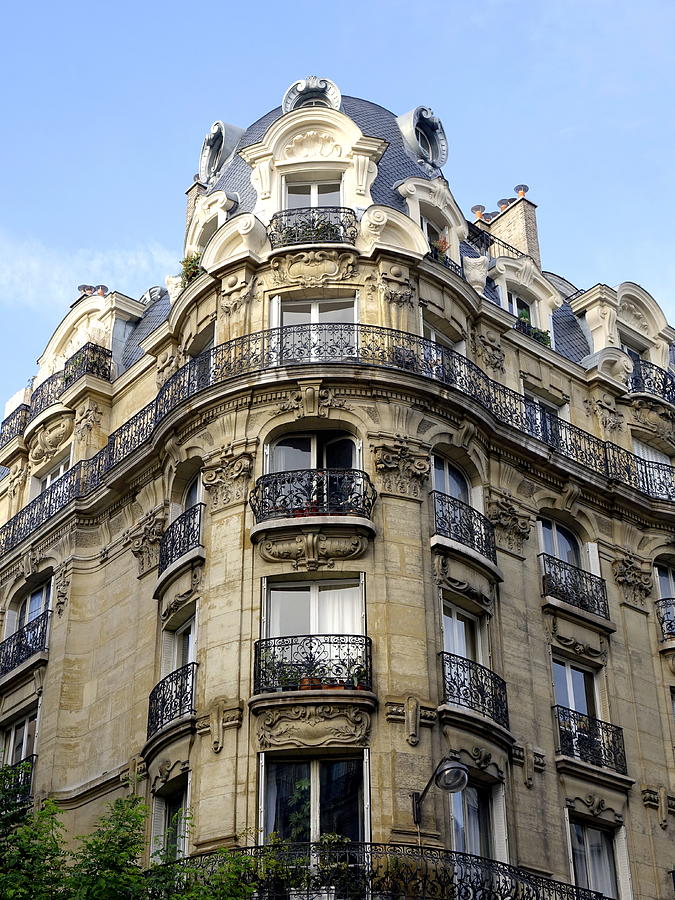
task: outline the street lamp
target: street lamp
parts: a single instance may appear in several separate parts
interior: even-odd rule
[[[412,803],[413,821],[415,825],[419,825],[421,821],[421,810],[422,804],[432,784],[435,783],[438,788],[449,793],[455,793],[462,792],[468,784],[468,768],[463,764],[445,757],[437,765],[422,792],[411,792]]]

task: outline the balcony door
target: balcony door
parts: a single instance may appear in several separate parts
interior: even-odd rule
[[[39,616],[49,608],[51,585],[49,581],[37,588],[33,590],[21,603],[18,610],[16,622],[16,630],[23,628]]]
[[[280,439],[272,446],[269,456],[269,472],[286,472],[311,469],[353,469],[359,467],[359,448],[356,439],[349,435],[330,431],[307,435],[294,435]]]
[[[492,857],[493,850],[492,839],[491,792],[490,788],[469,783],[463,791],[450,795],[452,826],[453,851],[488,858]]]
[[[560,421],[558,409],[535,396],[525,394],[524,399],[525,425],[528,434],[554,447],[560,446]]]
[[[273,584],[269,586],[267,608],[263,632],[268,637],[315,635],[364,635],[364,612],[361,586],[358,581],[340,580],[338,581],[290,584],[286,583]]]
[[[597,711],[594,673],[590,671],[574,665],[568,661],[553,660],[554,683],[556,704],[572,710],[585,716],[597,718]]]
[[[598,720],[595,676],[593,672],[575,665],[566,660],[553,660],[553,668],[555,701],[558,708],[557,715],[561,753],[596,764],[601,764],[603,736]]]
[[[433,489],[470,505],[469,485],[463,473],[442,456],[434,454],[433,459]]]
[[[480,641],[479,620],[474,616],[450,604],[446,604],[444,608],[443,625],[444,652],[476,662],[480,662]]]
[[[582,569],[579,542],[573,533],[553,520],[543,518],[539,519],[541,529],[543,551],[548,555]]]
[[[613,835],[611,831],[594,827],[586,823],[570,821],[570,834],[575,884],[579,887],[598,892],[608,898],[618,898],[619,894],[615,858]]]

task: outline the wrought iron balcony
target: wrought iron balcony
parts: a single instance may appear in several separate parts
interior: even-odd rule
[[[15,437],[23,434],[29,417],[30,407],[25,404],[20,404],[7,418],[3,420],[0,426],[0,449],[7,444]]]
[[[30,409],[28,419],[29,422],[36,417],[43,411],[57,402],[64,389],[63,370],[52,375],[35,388],[31,396]]]
[[[675,376],[670,372],[642,359],[636,359],[630,381],[630,392],[643,393],[655,396],[670,404],[675,406]]]
[[[254,676],[254,694],[288,690],[340,688],[372,690],[371,639],[363,635],[322,634],[276,637],[257,641],[255,647]]]
[[[307,207],[280,211],[273,215],[267,230],[272,249],[293,245],[311,243],[339,243],[354,244],[358,234],[358,220],[353,209],[341,207]]]
[[[550,331],[537,328],[525,319],[517,318],[513,326],[515,330],[530,337],[544,346],[551,347]]]
[[[273,519],[314,515],[331,516],[353,516],[370,518],[377,493],[368,475],[364,471],[353,469],[310,469],[266,474],[259,478],[250,494],[249,501],[257,523]]]
[[[444,690],[443,695],[445,703],[461,706],[474,710],[508,729],[509,723],[506,682],[489,669],[467,658],[450,653],[443,652],[440,656],[442,662]]]
[[[487,518],[467,504],[451,496],[438,491],[432,491],[431,495],[434,509],[434,533],[441,536],[454,540],[472,549],[496,564],[496,551],[494,531],[494,526]]]
[[[675,469],[669,464],[655,462],[644,459],[618,446],[608,442],[605,449],[608,477],[631,487],[656,499],[675,501]]]
[[[10,816],[30,804],[32,797],[32,790],[33,774],[37,757],[34,753],[12,765],[0,766],[0,791],[8,803],[8,807],[0,810],[0,822],[6,816]]]
[[[462,265],[456,262],[449,257],[447,253],[443,252],[436,247],[431,246],[430,251],[427,255],[427,257],[439,263],[451,271],[459,277],[464,278]]]
[[[542,553],[540,557],[543,565],[543,594],[557,599],[590,613],[609,619],[609,612],[605,579],[602,578],[548,554]]]
[[[622,728],[561,706],[553,706],[558,732],[558,753],[601,767],[611,769],[620,774],[627,774],[627,769]]]
[[[526,257],[531,259],[532,257],[499,238],[480,228],[473,223],[468,223],[468,229],[467,242],[483,255],[488,255],[494,258],[502,256],[513,258],[521,258]]]
[[[197,503],[178,516],[167,528],[160,541],[159,550],[158,575],[162,574],[168,567],[190,551],[201,546],[201,535],[202,513],[205,507],[205,503]]]
[[[50,611],[47,610],[19,629],[0,643],[0,677],[12,671],[38,652],[46,651],[48,647],[48,632]]]
[[[603,894],[554,880],[492,859],[431,847],[402,844],[357,843],[346,840],[329,843],[280,843],[244,848],[238,851],[250,858],[250,865],[244,867],[242,877],[257,897],[267,900],[319,900],[330,897],[336,900],[363,900],[367,898],[394,900],[548,900],[603,900]],[[207,884],[219,863],[215,854],[184,858],[173,865],[180,882],[192,885]]]
[[[160,681],[150,693],[149,702],[147,735],[148,739],[168,724],[182,717],[196,714],[194,698],[197,663],[192,662],[174,671]]]
[[[656,612],[664,640],[675,640],[675,598],[663,598],[655,602]]]
[[[68,387],[80,378],[88,374],[106,381],[111,381],[112,351],[96,344],[88,342],[66,361],[64,368],[63,377],[64,388]]]

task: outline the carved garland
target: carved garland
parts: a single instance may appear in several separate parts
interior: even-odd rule
[[[296,706],[269,710],[260,716],[257,726],[257,735],[261,750],[282,746],[303,747],[318,747],[330,745],[349,745],[364,746],[368,741],[371,721],[369,713],[355,707],[324,704],[320,705]]]

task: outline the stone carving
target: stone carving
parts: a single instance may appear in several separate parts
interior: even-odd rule
[[[430,473],[430,458],[427,452],[412,449],[406,444],[398,441],[391,444],[370,445],[374,456],[375,469],[382,478],[383,491],[419,499],[423,485]]]
[[[630,551],[625,550],[625,554],[620,559],[616,559],[612,564],[612,568],[616,582],[622,589],[626,600],[644,608],[646,596],[650,594],[653,584],[651,571],[643,570],[639,561]]]
[[[646,808],[652,808],[658,810],[659,822],[660,827],[665,830],[668,825],[668,815],[675,815],[675,796],[670,796],[664,786],[652,787],[644,784],[641,789],[642,802]]]
[[[411,695],[406,698],[405,705],[405,714],[406,740],[409,745],[416,746],[419,742],[421,707],[419,700],[415,697]]]
[[[482,359],[487,368],[494,370],[492,371],[503,373],[505,369],[504,363],[505,355],[500,343],[498,333],[491,329],[482,334],[475,335],[472,342],[474,351],[478,359]]]
[[[488,505],[488,518],[495,527],[497,536],[506,547],[516,552],[521,552],[524,541],[529,539],[530,534],[533,524],[532,518],[527,514],[519,510],[513,502],[510,493],[503,496],[495,496]]]
[[[420,727],[433,727],[437,721],[437,713],[435,708],[429,704],[421,702],[417,698],[410,695],[403,700],[397,699],[386,699],[385,710],[386,721],[392,723],[404,723],[406,730],[406,740],[409,745],[414,746],[419,743]]]
[[[481,296],[485,287],[490,261],[488,256],[470,257],[464,256],[462,260],[464,275],[467,283]]]
[[[645,316],[636,303],[625,298],[621,300],[619,308],[619,317],[629,322],[640,331],[645,332],[649,331],[649,325]]]
[[[203,572],[201,560],[198,564],[194,564],[191,573],[190,587],[185,591],[176,594],[174,598],[165,608],[161,614],[161,618],[165,621],[187,603],[193,599],[195,594],[199,591],[201,584]]]
[[[314,159],[339,158],[342,154],[342,148],[330,133],[310,130],[304,133],[296,135],[283,150],[286,159],[298,158],[303,159]]]
[[[170,301],[173,304],[181,293],[183,288],[182,279],[182,275],[167,275],[165,279],[166,287],[169,295]]]
[[[205,489],[209,495],[212,509],[217,511],[232,503],[247,499],[248,483],[253,471],[254,460],[252,455],[248,453],[233,455],[231,449],[227,448],[207,460],[202,475],[202,481]]]
[[[162,509],[156,509],[144,516],[135,527],[126,531],[124,537],[125,541],[131,543],[131,550],[138,562],[138,573],[140,577],[158,565],[159,557],[159,547],[166,521],[166,512]]]
[[[102,411],[94,400],[88,399],[77,409],[74,421],[73,433],[76,438],[81,439],[88,437],[92,430],[100,425],[102,420]]]
[[[470,750],[466,747],[451,747],[450,742],[456,738],[452,730],[444,725],[443,730],[444,736],[448,742],[448,746],[447,755],[450,759],[463,762],[469,766],[479,768],[485,771],[492,769],[491,773],[501,780],[504,780],[505,772],[493,755],[484,748],[475,746]]]
[[[468,583],[455,578],[451,574],[452,563],[448,556],[441,552],[433,552],[432,557],[432,562],[436,584],[440,587],[461,595],[487,608],[493,604],[493,597],[489,596]]]
[[[332,109],[339,110],[341,103],[341,94],[337,85],[331,80],[312,75],[294,82],[287,90],[282,101],[282,109],[284,113],[290,112],[307,97],[319,96]]]
[[[209,734],[211,739],[211,748],[214,753],[218,753],[222,750],[225,729],[240,727],[243,720],[243,701],[236,702],[227,698],[218,698],[210,704],[208,713],[199,717],[196,723],[196,729],[199,734]]]
[[[648,399],[633,399],[630,408],[634,421],[642,428],[656,434],[662,439],[675,446],[675,410],[657,401]]]
[[[276,284],[295,285],[302,287],[316,287],[328,282],[351,280],[358,272],[357,255],[352,252],[340,252],[333,249],[292,253],[272,258],[271,265],[273,279]]]
[[[534,771],[540,772],[545,769],[545,757],[543,753],[535,749],[529,742],[523,746],[516,744],[512,746],[512,760],[515,765],[523,766],[523,782],[528,789],[532,788],[534,784]]]
[[[620,431],[623,425],[624,416],[616,410],[611,397],[607,394],[603,394],[601,397],[594,400],[588,398],[584,400],[584,406],[589,417],[597,416],[601,424],[604,431],[611,433]]]
[[[153,794],[171,779],[189,772],[189,760],[175,760],[173,763],[169,758],[163,757],[158,764],[158,773],[153,780],[151,790]]]
[[[596,648],[573,636],[567,636],[560,634],[557,617],[552,616],[547,627],[552,641],[555,641],[577,655],[598,660],[605,664],[607,660],[607,650],[601,638],[600,641],[600,648]]]
[[[284,746],[297,747],[321,747],[331,745],[349,745],[364,746],[368,741],[371,722],[369,713],[354,706],[347,706],[327,704],[295,706],[272,709],[262,714],[258,720],[257,733],[259,744],[262,750]]]
[[[489,766],[492,761],[492,754],[484,748],[478,747],[474,747],[470,754],[477,768],[484,770]]]
[[[51,460],[59,451],[73,432],[73,415],[64,416],[41,426],[32,440],[29,452],[30,461],[35,467]]]
[[[414,306],[415,298],[415,287],[409,279],[403,277],[402,269],[400,276],[394,274],[396,269],[392,269],[389,274],[395,277],[389,278],[380,274],[376,280],[370,280],[370,284],[369,291],[371,294],[378,290],[383,300],[389,303],[400,307],[407,306]]]
[[[125,783],[129,794],[136,794],[140,781],[147,777],[147,768],[144,760],[138,755],[134,755],[129,760],[127,772],[125,776],[121,776],[121,780]]]
[[[253,300],[260,297],[257,278],[253,277],[250,282],[244,283],[236,289],[229,287],[222,292],[221,309],[226,315],[230,315]],[[239,280],[232,278],[236,286]]]
[[[156,381],[158,390],[177,372],[179,365],[178,357],[173,349],[167,349],[158,354],[156,366]]]
[[[350,410],[351,408],[344,398],[337,397],[332,389],[326,388],[319,391],[318,400],[319,398],[318,413],[320,417],[327,417],[330,409],[337,409]]]
[[[54,590],[55,610],[58,616],[61,617],[69,598],[71,578],[64,562],[54,571],[54,580],[53,584]]]
[[[40,563],[44,557],[42,553],[36,548],[30,548],[26,554],[22,558],[23,577],[27,578],[38,571]]]
[[[281,413],[286,412],[296,412],[298,418],[302,417],[304,413],[303,400],[303,393],[299,390],[290,392],[286,400],[281,402],[278,407],[278,411]]]
[[[368,537],[351,532],[343,534],[332,532],[327,534],[304,528],[302,533],[292,537],[270,538],[259,543],[259,554],[265,562],[292,562],[293,568],[314,571],[322,567],[333,568],[336,561],[350,560],[363,556],[368,546]]]

